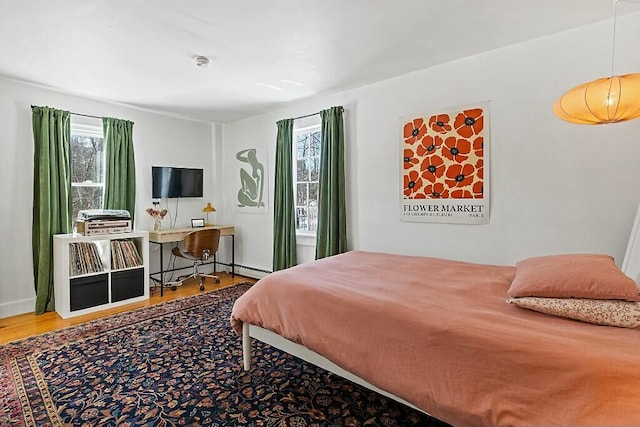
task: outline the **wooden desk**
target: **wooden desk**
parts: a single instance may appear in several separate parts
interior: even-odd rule
[[[214,226],[209,226],[194,228],[170,229],[149,232],[149,242],[159,244],[160,246],[160,271],[157,273],[151,273],[150,276],[154,274],[160,274],[160,293],[163,297],[164,279],[163,252],[163,243],[173,243],[182,241],[186,235],[191,232],[206,229],[219,229],[221,237],[226,236],[230,236],[232,240],[232,251],[231,268],[232,278],[235,278],[235,230],[233,226],[213,225]],[[216,256],[214,253],[214,273],[216,269]]]

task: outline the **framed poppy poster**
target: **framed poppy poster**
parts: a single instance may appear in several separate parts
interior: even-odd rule
[[[488,102],[475,105],[449,108],[433,114],[419,115],[401,119],[401,183],[402,187],[401,206],[401,220],[425,222],[475,224],[489,223],[489,113]]]

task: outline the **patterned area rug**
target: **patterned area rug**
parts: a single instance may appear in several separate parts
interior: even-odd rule
[[[0,347],[0,426],[48,426],[71,425],[98,426],[297,426],[447,426],[445,424],[259,342],[254,343],[255,358],[250,373],[242,369],[241,339],[229,327],[230,312],[235,299],[248,289],[249,285],[239,285],[181,299],[29,338]]]

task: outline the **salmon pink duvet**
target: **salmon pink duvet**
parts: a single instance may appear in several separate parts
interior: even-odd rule
[[[258,282],[236,301],[232,314],[232,326],[240,334],[243,322],[263,327],[319,353],[338,365],[378,387],[402,398],[443,421],[456,425],[640,425],[640,330],[600,326],[528,311],[506,303],[507,291],[514,277],[515,267],[476,264],[432,258],[353,251],[271,274]]]

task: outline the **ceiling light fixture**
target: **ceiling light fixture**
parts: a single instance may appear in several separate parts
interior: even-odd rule
[[[619,0],[613,0],[614,5],[613,20],[613,36],[611,69],[611,77],[601,78],[572,88],[556,101],[553,107],[554,114],[565,121],[576,124],[587,124],[591,125],[621,122],[640,117],[640,73],[635,73],[618,76],[614,74],[614,65],[616,22],[616,7]]]
[[[197,66],[200,67],[207,67],[210,62],[209,58],[208,58],[204,56],[197,56],[194,58]]]

